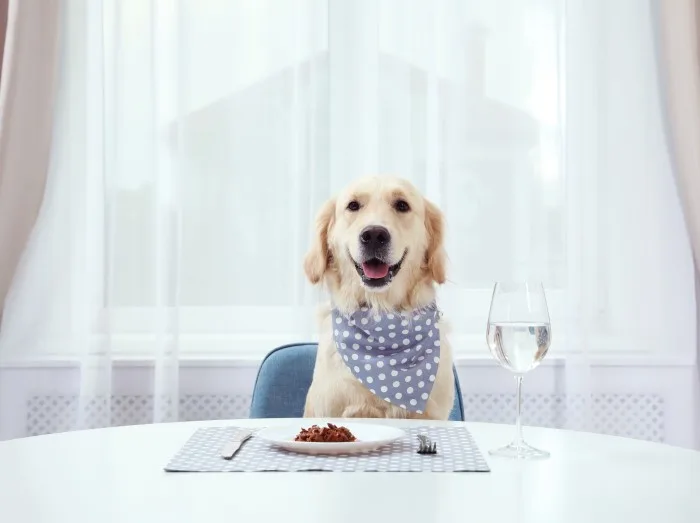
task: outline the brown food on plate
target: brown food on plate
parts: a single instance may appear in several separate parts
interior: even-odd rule
[[[335,443],[342,442],[351,442],[356,441],[355,436],[345,427],[339,427],[328,422],[327,427],[322,428],[317,425],[313,425],[307,429],[302,428],[299,434],[295,437],[295,441],[306,442],[331,442]]]

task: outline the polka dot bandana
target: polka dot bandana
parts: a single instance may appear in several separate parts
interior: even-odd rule
[[[344,315],[336,309],[332,310],[333,333],[336,347],[346,365],[357,379],[375,395],[401,408],[418,413],[423,413],[435,379],[440,359],[440,337],[437,325],[440,314],[436,306],[432,305],[426,308],[400,313],[381,313],[364,307],[349,315]]]

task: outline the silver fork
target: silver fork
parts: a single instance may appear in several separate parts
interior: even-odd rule
[[[244,442],[251,438],[255,431],[246,429],[238,429],[228,442],[224,446],[221,452],[221,458],[231,460],[241,447]]]
[[[419,441],[419,448],[417,452],[419,454],[437,454],[437,446],[435,442],[431,442],[430,438],[425,435],[419,434],[417,437]]]

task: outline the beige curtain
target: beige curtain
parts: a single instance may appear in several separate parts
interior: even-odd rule
[[[696,267],[696,283],[695,287],[698,329],[697,364],[700,373],[700,0],[656,0],[658,25],[658,45],[662,90],[665,105],[670,147],[679,191]],[[700,445],[700,413],[696,413],[696,445]],[[700,381],[696,381],[693,400],[697,406],[699,400]]]
[[[697,269],[700,268],[700,0],[658,0],[659,44],[659,58],[670,141],[676,176]]]
[[[6,35],[7,25],[8,6],[9,0],[0,0],[0,70],[1,72],[2,66]],[[1,75],[0,80],[1,82]]]
[[[61,0],[2,0],[2,6],[8,10],[0,87],[0,315],[13,276],[41,206],[49,161],[59,48]]]

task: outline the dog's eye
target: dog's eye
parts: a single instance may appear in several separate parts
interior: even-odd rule
[[[347,210],[354,212],[359,210],[360,208],[360,203],[355,200],[353,200],[349,202],[347,206]]]
[[[397,200],[394,204],[395,209],[399,212],[404,213],[410,211],[410,207],[408,203],[404,200]]]

